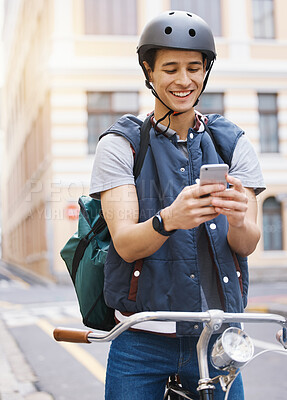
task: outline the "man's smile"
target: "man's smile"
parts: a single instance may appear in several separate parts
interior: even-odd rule
[[[182,97],[180,98],[186,97],[192,93],[194,91],[190,90],[188,91],[171,91],[172,94],[177,97]]]

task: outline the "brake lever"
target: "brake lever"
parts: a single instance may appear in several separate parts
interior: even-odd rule
[[[276,337],[277,341],[286,349],[287,349],[287,328],[285,327],[282,328],[282,329],[277,332]]]

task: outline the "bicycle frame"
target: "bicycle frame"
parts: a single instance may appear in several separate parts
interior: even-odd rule
[[[170,312],[166,311],[146,312],[137,313],[129,317],[124,321],[115,326],[110,332],[76,330],[56,328],[54,331],[54,338],[59,341],[82,342],[86,343],[111,341],[131,327],[139,323],[147,321],[176,321],[203,322],[205,325],[197,344],[197,353],[199,368],[199,380],[197,389],[200,395],[200,400],[212,400],[214,391],[214,379],[209,378],[208,358],[207,354],[208,344],[212,334],[219,330],[223,323],[243,323],[247,322],[260,323],[274,323],[279,324],[282,328],[282,333],[277,338],[286,350],[287,348],[287,321],[283,316],[275,314],[247,313],[226,313],[221,310],[211,310],[204,312]],[[223,390],[232,383],[235,377],[234,370],[231,370],[229,375],[224,375],[223,379],[217,378],[221,383]]]

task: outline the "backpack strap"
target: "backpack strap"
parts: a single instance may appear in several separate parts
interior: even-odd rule
[[[141,171],[146,154],[148,148],[149,142],[149,138],[150,138],[149,134],[151,126],[151,115],[149,115],[143,122],[140,131],[140,148],[134,164],[134,175],[135,179],[138,177]]]
[[[141,171],[143,164],[147,151],[149,143],[150,136],[149,134],[151,126],[151,117],[153,114],[146,117],[141,126],[140,133],[140,146],[139,151],[134,164],[134,175],[135,179],[138,177]],[[92,229],[95,235],[99,233],[99,229],[102,230],[106,225],[103,214],[101,209],[100,213],[99,218]]]

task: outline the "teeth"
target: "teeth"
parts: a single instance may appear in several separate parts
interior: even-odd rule
[[[191,92],[191,91],[187,92],[172,92],[172,94],[178,97],[184,97],[188,96]]]

